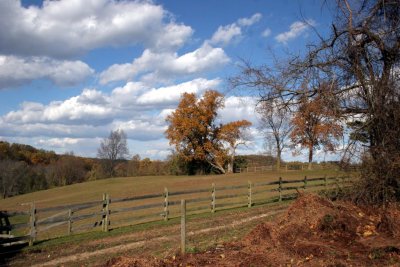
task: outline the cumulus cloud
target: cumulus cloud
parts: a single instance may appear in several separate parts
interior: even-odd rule
[[[0,89],[13,87],[32,82],[33,80],[40,79],[46,79],[59,86],[71,86],[79,84],[94,73],[94,70],[89,67],[88,65],[81,61],[73,61],[57,60],[44,57],[32,57],[24,58],[13,56],[0,56]]]
[[[23,7],[20,1],[0,1],[0,53],[8,55],[37,56],[48,56],[62,58],[76,56],[96,48],[108,46],[117,46],[143,44],[155,50],[174,50],[183,45],[193,32],[191,27],[176,23],[170,19],[168,13],[160,5],[156,5],[149,1],[125,1],[95,0],[79,1],[61,0],[59,1],[44,1],[41,7],[35,6]]]
[[[246,96],[238,97],[240,96],[230,96],[225,98],[225,106],[220,112],[220,119],[225,123],[232,121],[241,120],[246,119],[253,123],[253,125],[257,125],[258,121],[258,116],[255,111],[255,106],[258,100],[254,97]]]
[[[201,94],[208,89],[214,89],[222,82],[218,79],[208,80],[200,78],[191,81],[167,87],[156,88],[158,89],[153,88],[142,95],[137,99],[137,103],[141,104],[150,105],[158,105],[162,104],[165,105],[169,105],[176,104],[179,100],[181,96],[184,92],[191,93]]]
[[[150,88],[141,83],[129,83],[122,87],[115,88],[109,95],[95,89],[84,89],[81,94],[62,101],[53,101],[46,105],[34,102],[23,102],[18,110],[12,111],[0,117],[0,136],[46,136],[50,138],[93,138],[106,136],[110,130],[120,128],[125,130],[130,138],[137,140],[152,140],[162,138],[165,127],[165,118],[177,105],[182,93],[189,92],[200,94],[209,89],[216,89],[220,83],[220,79],[209,80],[201,78],[179,84],[166,87]]]
[[[149,48],[144,50],[141,56],[133,60],[133,63],[115,64],[100,73],[100,83],[105,84],[116,81],[127,81],[137,79],[140,75],[140,80],[147,83],[152,84],[156,82],[167,83],[176,77],[182,77],[201,74],[221,67],[230,61],[224,50],[213,45],[226,45],[234,39],[242,35],[242,28],[250,26],[257,22],[261,19],[262,15],[257,13],[248,18],[242,18],[232,24],[219,27],[210,40],[206,40],[200,47],[195,50],[179,56],[177,52],[156,50]]]
[[[306,22],[301,21],[297,21],[291,24],[290,27],[289,31],[278,34],[275,38],[278,42],[282,43],[286,43],[289,41],[298,37],[302,34],[308,29],[311,27],[309,26],[314,26],[316,25],[315,21],[311,20],[307,20]]]
[[[212,44],[217,45],[227,45],[233,40],[241,37],[242,33],[242,27],[246,27],[250,26],[259,21],[262,17],[261,13],[257,13],[252,16],[253,17],[247,18],[241,18],[237,20],[237,22],[227,25],[223,26],[219,26],[217,30],[213,35],[210,41],[208,41]]]
[[[2,117],[4,122],[16,124],[47,123],[54,123],[71,124],[75,123],[82,124],[103,124],[110,120],[114,112],[110,105],[104,105],[107,101],[107,97],[101,94],[101,92],[89,89],[85,89],[81,95],[70,98],[64,101],[53,101],[46,105],[38,104],[40,103],[25,102],[21,104],[20,110],[10,112]]]
[[[120,64],[114,64],[100,74],[100,83],[105,84],[114,81],[127,80],[131,80],[139,75],[143,75],[143,80],[149,82],[170,80],[176,77],[189,76],[195,74],[199,74],[216,69],[226,64],[230,60],[222,48],[214,48],[205,43],[202,46],[195,50],[179,56],[175,53],[171,53],[167,52],[163,53],[154,52],[149,49],[144,50],[141,56],[135,59],[132,63]]]

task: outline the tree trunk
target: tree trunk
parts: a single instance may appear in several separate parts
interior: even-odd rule
[[[217,163],[215,163],[215,164],[210,161],[207,162],[214,168],[218,170],[221,174],[225,174],[226,172],[224,168]]]
[[[280,170],[281,164],[281,150],[279,147],[277,150],[277,161],[276,166],[278,171]]]
[[[309,147],[309,153],[308,166],[308,170],[311,170],[312,168],[313,152],[313,147],[311,144]]]
[[[231,155],[230,160],[228,164],[227,173],[232,173],[234,172],[233,167],[234,163],[234,159],[235,155],[233,153],[232,156]]]

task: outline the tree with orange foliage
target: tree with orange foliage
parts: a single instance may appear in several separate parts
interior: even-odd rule
[[[324,95],[318,95],[312,99],[306,97],[302,97],[297,111],[291,121],[293,126],[290,136],[293,143],[295,145],[299,144],[302,148],[308,148],[308,169],[311,169],[314,150],[322,146],[325,151],[334,151],[337,145],[337,141],[342,137],[343,132],[343,128],[340,124],[338,118],[335,113],[335,110]]]
[[[224,165],[229,154],[228,149],[224,147],[224,142],[231,144],[235,144],[242,135],[238,128],[244,127],[248,123],[238,122],[225,125],[220,124],[216,124],[217,111],[224,106],[224,100],[223,95],[216,91],[212,90],[207,90],[202,98],[198,99],[194,93],[184,93],[177,108],[166,120],[170,124],[165,133],[171,145],[174,145],[177,152],[186,162],[194,163],[198,163],[205,172],[205,166],[209,166],[221,173],[225,173]],[[227,134],[228,129],[232,132],[237,131],[237,136]]]

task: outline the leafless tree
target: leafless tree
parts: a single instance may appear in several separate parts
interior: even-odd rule
[[[363,158],[366,164],[362,174],[362,182],[354,197],[358,201],[383,204],[392,199],[400,200],[400,38],[400,2],[396,0],[363,0],[357,1],[337,0],[336,18],[332,24],[331,33],[327,38],[320,36],[320,43],[309,45],[309,52],[304,56],[297,56],[289,58],[285,67],[272,69],[264,67],[243,66],[242,73],[233,79],[234,85],[260,89],[260,100],[279,99],[289,105],[304,96],[312,98],[321,93],[318,85],[322,81],[336,84],[329,93],[332,99],[338,100],[337,110],[338,115],[352,123],[351,136],[357,143],[361,143],[368,148],[367,153]],[[273,82],[277,72],[288,79],[277,87]],[[299,86],[306,82],[307,86]]]
[[[114,168],[118,160],[127,159],[125,158],[129,155],[129,151],[127,145],[127,136],[123,130],[114,130],[116,131],[111,131],[109,136],[101,141],[100,146],[98,150],[98,157],[104,160],[104,167],[107,174],[112,177],[114,174]]]
[[[266,101],[260,102],[256,109],[256,110],[261,116],[260,123],[260,128],[264,133],[266,140],[273,139],[276,155],[277,161],[276,166],[279,171],[281,164],[281,157],[283,149],[287,147],[289,139],[289,135],[292,129],[290,122],[291,117],[289,109],[285,107],[281,107],[277,101],[272,100],[270,101]]]

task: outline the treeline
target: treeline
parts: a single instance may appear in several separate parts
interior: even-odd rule
[[[109,165],[106,159],[90,158],[75,156],[72,152],[61,155],[56,154],[55,152],[38,149],[28,145],[4,142],[0,140],[0,183],[1,197],[5,198],[21,194],[62,186],[89,181],[110,178],[108,169]],[[164,160],[152,160],[148,158],[142,158],[138,155],[134,155],[130,160],[117,160],[113,168],[113,177],[157,176],[166,175],[182,175],[205,174],[214,174],[213,169],[206,165],[201,168],[198,165],[203,163],[194,161],[188,162],[183,159],[177,154],[171,154]],[[248,167],[276,165],[276,157],[266,155],[239,155],[234,158],[233,170],[242,169]]]
[[[72,152],[67,154],[59,155],[54,152],[35,148],[28,145],[0,141],[0,183],[1,197],[5,198],[21,194],[88,181],[109,178],[105,169],[105,160],[75,156]],[[171,175],[183,175],[194,174],[193,170],[197,168],[194,164],[189,164],[184,161],[177,155],[171,155],[165,160],[153,160],[135,155],[129,160],[118,160],[114,168],[114,177],[121,177],[146,176]],[[234,168],[244,168],[250,165],[258,164],[265,165],[273,159],[262,156],[255,155],[251,156],[237,156],[234,163]]]
[[[5,198],[21,194],[62,186],[93,180],[108,178],[104,160],[93,158],[88,158],[75,156],[72,152],[67,154],[59,155],[54,152],[35,148],[28,145],[4,142],[0,140],[0,183],[1,197]],[[168,165],[166,161],[151,160],[148,158],[142,159],[137,155],[130,160],[119,160],[114,168],[115,176],[123,177],[128,176],[159,175],[164,175],[169,173]]]

